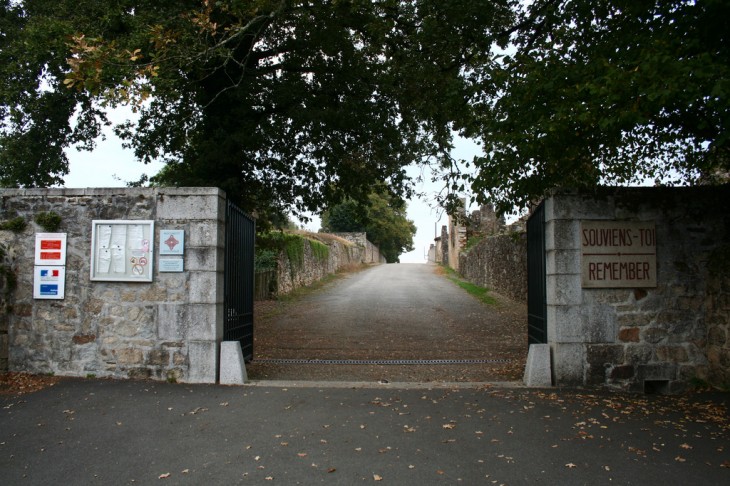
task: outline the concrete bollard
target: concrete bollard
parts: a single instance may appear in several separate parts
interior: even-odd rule
[[[533,387],[552,387],[551,359],[550,358],[550,348],[549,344],[530,344],[528,354],[526,366],[523,380],[526,386]]]
[[[220,384],[229,385],[243,385],[248,380],[241,348],[239,341],[225,341],[221,343],[220,370]]]

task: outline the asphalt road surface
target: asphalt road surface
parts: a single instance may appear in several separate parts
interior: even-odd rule
[[[376,266],[338,280],[317,291],[285,304],[270,316],[259,318],[255,326],[255,359],[249,374],[255,379],[319,379],[360,380],[383,379],[403,381],[507,381],[520,378],[526,351],[525,306],[495,295],[498,304],[486,305],[445,277],[440,267],[420,264],[390,264]],[[354,365],[281,364],[282,360],[365,360],[366,364]],[[397,364],[404,360],[421,362],[417,364]],[[434,363],[446,360],[456,364]]]

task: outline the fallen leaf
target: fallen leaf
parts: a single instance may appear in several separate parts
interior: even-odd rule
[[[573,463],[567,463],[565,466],[565,467],[570,468],[576,468],[577,466]]]
[[[374,481],[382,481],[383,478],[379,475],[378,474],[374,474],[373,477]]]
[[[447,429],[454,429],[456,426],[456,424],[450,423],[446,424],[444,424],[443,423],[442,428]]]
[[[678,456],[674,458],[675,461],[680,462],[686,462],[686,459],[680,456]]]
[[[166,473],[159,475],[158,479],[165,479],[170,477],[171,473]]]
[[[266,479],[265,480],[269,481],[273,481],[274,478],[272,476],[268,476],[264,478]]]
[[[336,468],[332,467],[327,469],[327,473],[334,473],[336,470]]]
[[[679,447],[685,449],[692,449],[693,447],[686,443],[684,443],[679,446]]]
[[[301,452],[301,453],[296,454],[299,456],[297,457],[307,457],[308,454],[306,453]]]

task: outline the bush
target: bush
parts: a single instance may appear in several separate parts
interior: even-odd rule
[[[60,226],[61,222],[61,217],[54,212],[41,212],[35,216],[34,221],[46,231],[49,232],[53,232],[57,231]]]

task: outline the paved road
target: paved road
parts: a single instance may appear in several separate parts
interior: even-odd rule
[[[419,264],[393,264],[377,266],[349,276],[286,307],[283,313],[256,322],[256,358],[328,360],[489,360],[493,369],[495,363],[510,360],[522,360],[526,351],[526,324],[522,318],[525,306],[504,301],[498,306],[485,305],[439,273],[439,267]],[[458,370],[440,368],[457,375],[446,381],[487,380],[487,375],[475,376],[467,371],[484,370],[485,366],[466,369],[462,365]],[[338,368],[338,379],[355,379],[348,369],[343,377]],[[430,377],[411,376],[408,380],[427,381]],[[252,369],[255,376],[262,376],[257,364]],[[306,378],[284,373],[287,379]],[[427,368],[410,368],[411,373],[418,370],[430,372]],[[316,379],[327,379],[320,374],[315,374]],[[265,378],[277,379],[269,373]]]
[[[308,387],[231,387],[126,381],[67,379],[48,389],[20,397],[0,396],[0,485],[261,484],[353,484],[428,485],[432,484],[561,485],[717,485],[730,483],[730,439],[728,429],[728,395],[704,395],[674,398],[615,395],[585,391],[466,388],[333,387],[328,385]]]

